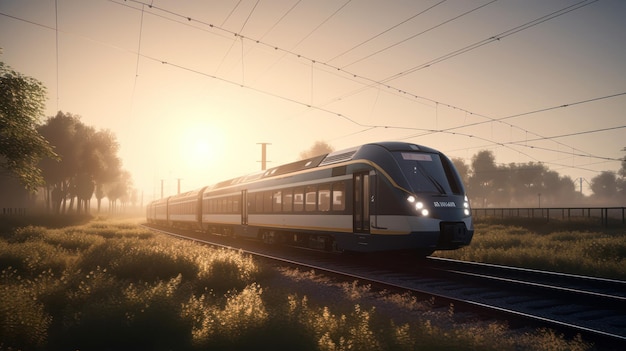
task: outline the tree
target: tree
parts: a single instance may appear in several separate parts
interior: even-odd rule
[[[112,183],[108,186],[107,196],[109,199],[110,212],[118,212],[119,210],[117,207],[117,201],[121,200],[123,206],[130,198],[130,194],[132,186],[132,179],[130,173],[126,171],[122,171],[120,175],[116,181]]]
[[[327,143],[323,141],[317,141],[311,148],[300,153],[300,159],[303,159],[302,160],[317,156],[330,153],[330,152],[334,151],[334,148]]]
[[[59,111],[56,116],[48,118],[45,124],[39,128],[40,133],[46,137],[54,147],[61,160],[60,162],[53,162],[48,159],[42,160],[41,164],[46,184],[46,202],[49,209],[56,213],[60,213],[65,211],[65,205],[70,193],[71,179],[78,167],[78,159],[76,155],[77,150],[76,141],[76,135],[79,131],[78,125],[81,124],[79,117],[71,114]]]
[[[38,133],[36,127],[43,115],[46,96],[45,88],[39,81],[21,74],[12,70],[2,62],[0,62],[0,166],[18,179],[25,188],[33,192],[44,183],[42,172],[38,165],[39,161],[46,156],[56,160],[57,156],[50,145],[44,137]]]
[[[591,179],[590,185],[593,192],[594,196],[604,201],[608,200],[612,200],[615,196],[617,192],[617,178],[614,172],[607,171],[603,171],[597,176]]]
[[[473,198],[472,202],[480,205],[477,206],[486,206],[490,201],[494,200],[490,198],[494,192],[494,184],[498,169],[495,163],[495,158],[492,152],[484,149],[472,157],[472,173],[469,178],[468,187],[469,192]]]
[[[617,188],[619,196],[622,202],[626,200],[626,156],[622,159],[621,163],[621,167],[619,171],[618,172],[619,177],[617,180]],[[626,147],[621,150],[622,151],[626,151]]]
[[[40,128],[41,133],[47,137],[55,147],[62,159],[60,163],[52,163],[45,159],[42,163],[46,185],[46,198],[51,203],[51,207],[55,213],[72,211],[75,198],[77,205],[76,210],[88,212],[90,207],[89,203],[95,191],[98,202],[98,211],[100,207],[100,202],[104,194],[102,187],[106,184],[116,182],[121,173],[121,162],[117,154],[119,147],[114,135],[108,130],[97,131],[93,128],[82,123],[79,116],[59,111],[56,116],[50,118]],[[68,198],[70,201],[69,206],[65,205]]]

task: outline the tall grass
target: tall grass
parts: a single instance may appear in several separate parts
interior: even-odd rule
[[[588,349],[589,345],[579,340],[569,340],[548,331],[540,331],[518,338],[502,324],[456,323],[452,307],[441,317],[410,296],[385,296],[386,304],[415,315],[410,321],[394,322],[387,313],[379,313],[371,299],[379,299],[366,284],[343,284],[336,289],[339,298],[316,300],[296,292],[302,279],[316,279],[314,271],[290,276],[261,266],[250,257],[237,251],[217,250],[155,234],[131,223],[96,220],[86,224],[49,229],[42,226],[27,226],[0,230],[0,350],[109,350],[196,350],[287,349],[310,350],[404,350],[483,349],[494,350],[543,349],[546,342],[555,349]],[[278,279],[292,280],[292,284],[277,286],[271,284]]]
[[[435,253],[436,256],[472,261],[508,265],[520,267],[550,270],[554,271],[626,280],[626,228],[620,227],[607,229],[583,222],[576,223],[560,222],[548,223],[537,220],[510,220],[484,219],[475,224],[475,233],[472,243],[463,249],[452,251],[440,251]]]

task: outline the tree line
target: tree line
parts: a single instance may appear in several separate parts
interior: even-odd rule
[[[563,176],[540,163],[535,162],[523,163],[512,163],[501,165],[497,164],[493,152],[484,149],[473,156],[469,165],[461,158],[454,158],[453,161],[466,186],[471,201],[474,207],[565,207],[581,205],[626,206],[626,156],[621,163],[621,168],[618,172],[606,171],[602,172],[588,181],[581,179],[574,180],[568,176]],[[585,186],[589,186],[592,192],[590,196],[582,195],[581,188],[583,181]]]
[[[115,212],[118,200],[122,202],[135,201],[130,197],[136,197],[136,192],[132,190],[132,183],[130,174],[122,168],[122,163],[117,154],[119,147],[114,134],[107,130],[96,131],[93,127],[87,126],[81,122],[78,116],[58,111],[56,116],[47,119],[45,123],[38,128],[39,133],[43,136],[54,146],[54,150],[59,156],[59,160],[44,158],[40,163],[44,181],[43,189],[46,207],[54,213],[61,213],[69,211],[82,212],[89,212],[91,199],[95,196],[99,213],[104,196],[109,199],[110,209]]]
[[[98,130],[83,123],[79,116],[59,111],[55,116],[47,118],[42,124],[46,95],[46,88],[38,80],[23,75],[0,62],[0,169],[19,181],[25,189],[33,193],[42,193],[46,208],[50,213],[89,212],[91,205],[90,201],[95,196],[99,212],[102,199],[106,197],[109,201],[110,210],[115,211],[118,203],[136,202],[136,192],[132,187],[131,175],[122,168],[122,163],[117,154],[119,145],[114,134],[107,130]]]

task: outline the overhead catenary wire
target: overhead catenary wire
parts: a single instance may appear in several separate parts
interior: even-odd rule
[[[356,123],[356,124],[369,129],[374,128],[382,128],[380,127],[389,128],[396,128],[398,127],[388,126],[369,126],[364,124],[360,124],[354,120],[344,115],[334,112],[329,109],[320,109],[322,110],[332,114],[336,114],[338,116]],[[573,104],[570,104],[566,105],[562,105],[553,107],[551,108],[568,107],[566,106],[571,105]],[[428,132],[434,132],[432,133],[441,132],[443,131],[433,130],[428,130]],[[240,37],[243,42],[244,38],[245,37],[241,36]],[[466,111],[466,113],[475,114],[469,111]],[[512,118],[515,116],[511,115],[513,116],[509,116],[506,118]],[[190,21],[192,20],[188,17],[186,18]],[[486,121],[483,123],[487,123],[491,121]],[[439,102],[435,102],[438,106]],[[518,114],[519,116],[524,115],[522,114]],[[311,108],[310,104],[306,104],[310,106]],[[523,114],[529,114],[527,113],[529,112],[525,113]],[[415,130],[419,130],[417,129],[412,129]],[[619,95],[621,94],[617,94],[615,95]],[[497,143],[495,144],[499,144],[501,143]],[[218,77],[213,77],[216,78]],[[458,134],[460,133],[455,133]]]
[[[498,0],[493,0],[489,2],[476,7],[435,25],[397,42],[376,51],[370,54],[360,58],[354,61],[342,66],[342,69],[363,61],[374,56],[390,49],[415,38],[429,32],[433,30],[449,23],[457,20],[463,17],[481,9],[497,1]],[[442,3],[438,3],[433,6],[426,10],[429,10]]]
[[[410,21],[447,1],[448,0],[442,0],[437,3],[423,10],[422,10],[406,19],[379,33],[354,46],[335,56],[327,60],[326,62],[330,62],[335,60],[354,50],[375,39]]]
[[[520,32],[578,9],[582,8],[600,0],[584,0],[566,7],[523,24],[469,45],[460,49],[453,51],[429,61],[398,73],[381,80],[381,83],[384,83],[432,66],[436,64],[476,49],[488,44],[499,41],[509,36],[516,34]]]
[[[160,60],[151,56],[141,55],[145,58],[181,69],[187,71],[201,75],[227,83],[243,87],[265,95],[269,96],[330,114],[345,120],[355,125],[367,129],[365,130],[380,129],[418,130],[434,133],[439,133],[463,136],[485,141],[495,145],[511,148],[508,143],[494,141],[487,138],[472,134],[467,133],[455,132],[447,130],[440,130],[424,128],[387,125],[377,125],[363,124],[344,114],[336,112],[318,105],[314,105],[291,98],[249,86],[243,85],[227,79],[206,73],[187,67]],[[616,161],[620,161],[623,159],[597,156],[586,154],[581,154],[576,156]],[[529,158],[541,162],[537,159],[516,149],[512,150],[523,154]],[[545,148],[545,150],[556,152],[561,152],[558,150]],[[625,95],[626,93],[616,95]]]

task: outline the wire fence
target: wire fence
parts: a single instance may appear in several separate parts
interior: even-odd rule
[[[553,208],[472,208],[472,214],[474,218],[515,218],[544,219],[548,222],[552,220],[573,221],[579,220],[596,221],[600,224],[606,227],[610,225],[626,225],[626,207],[557,207]]]

